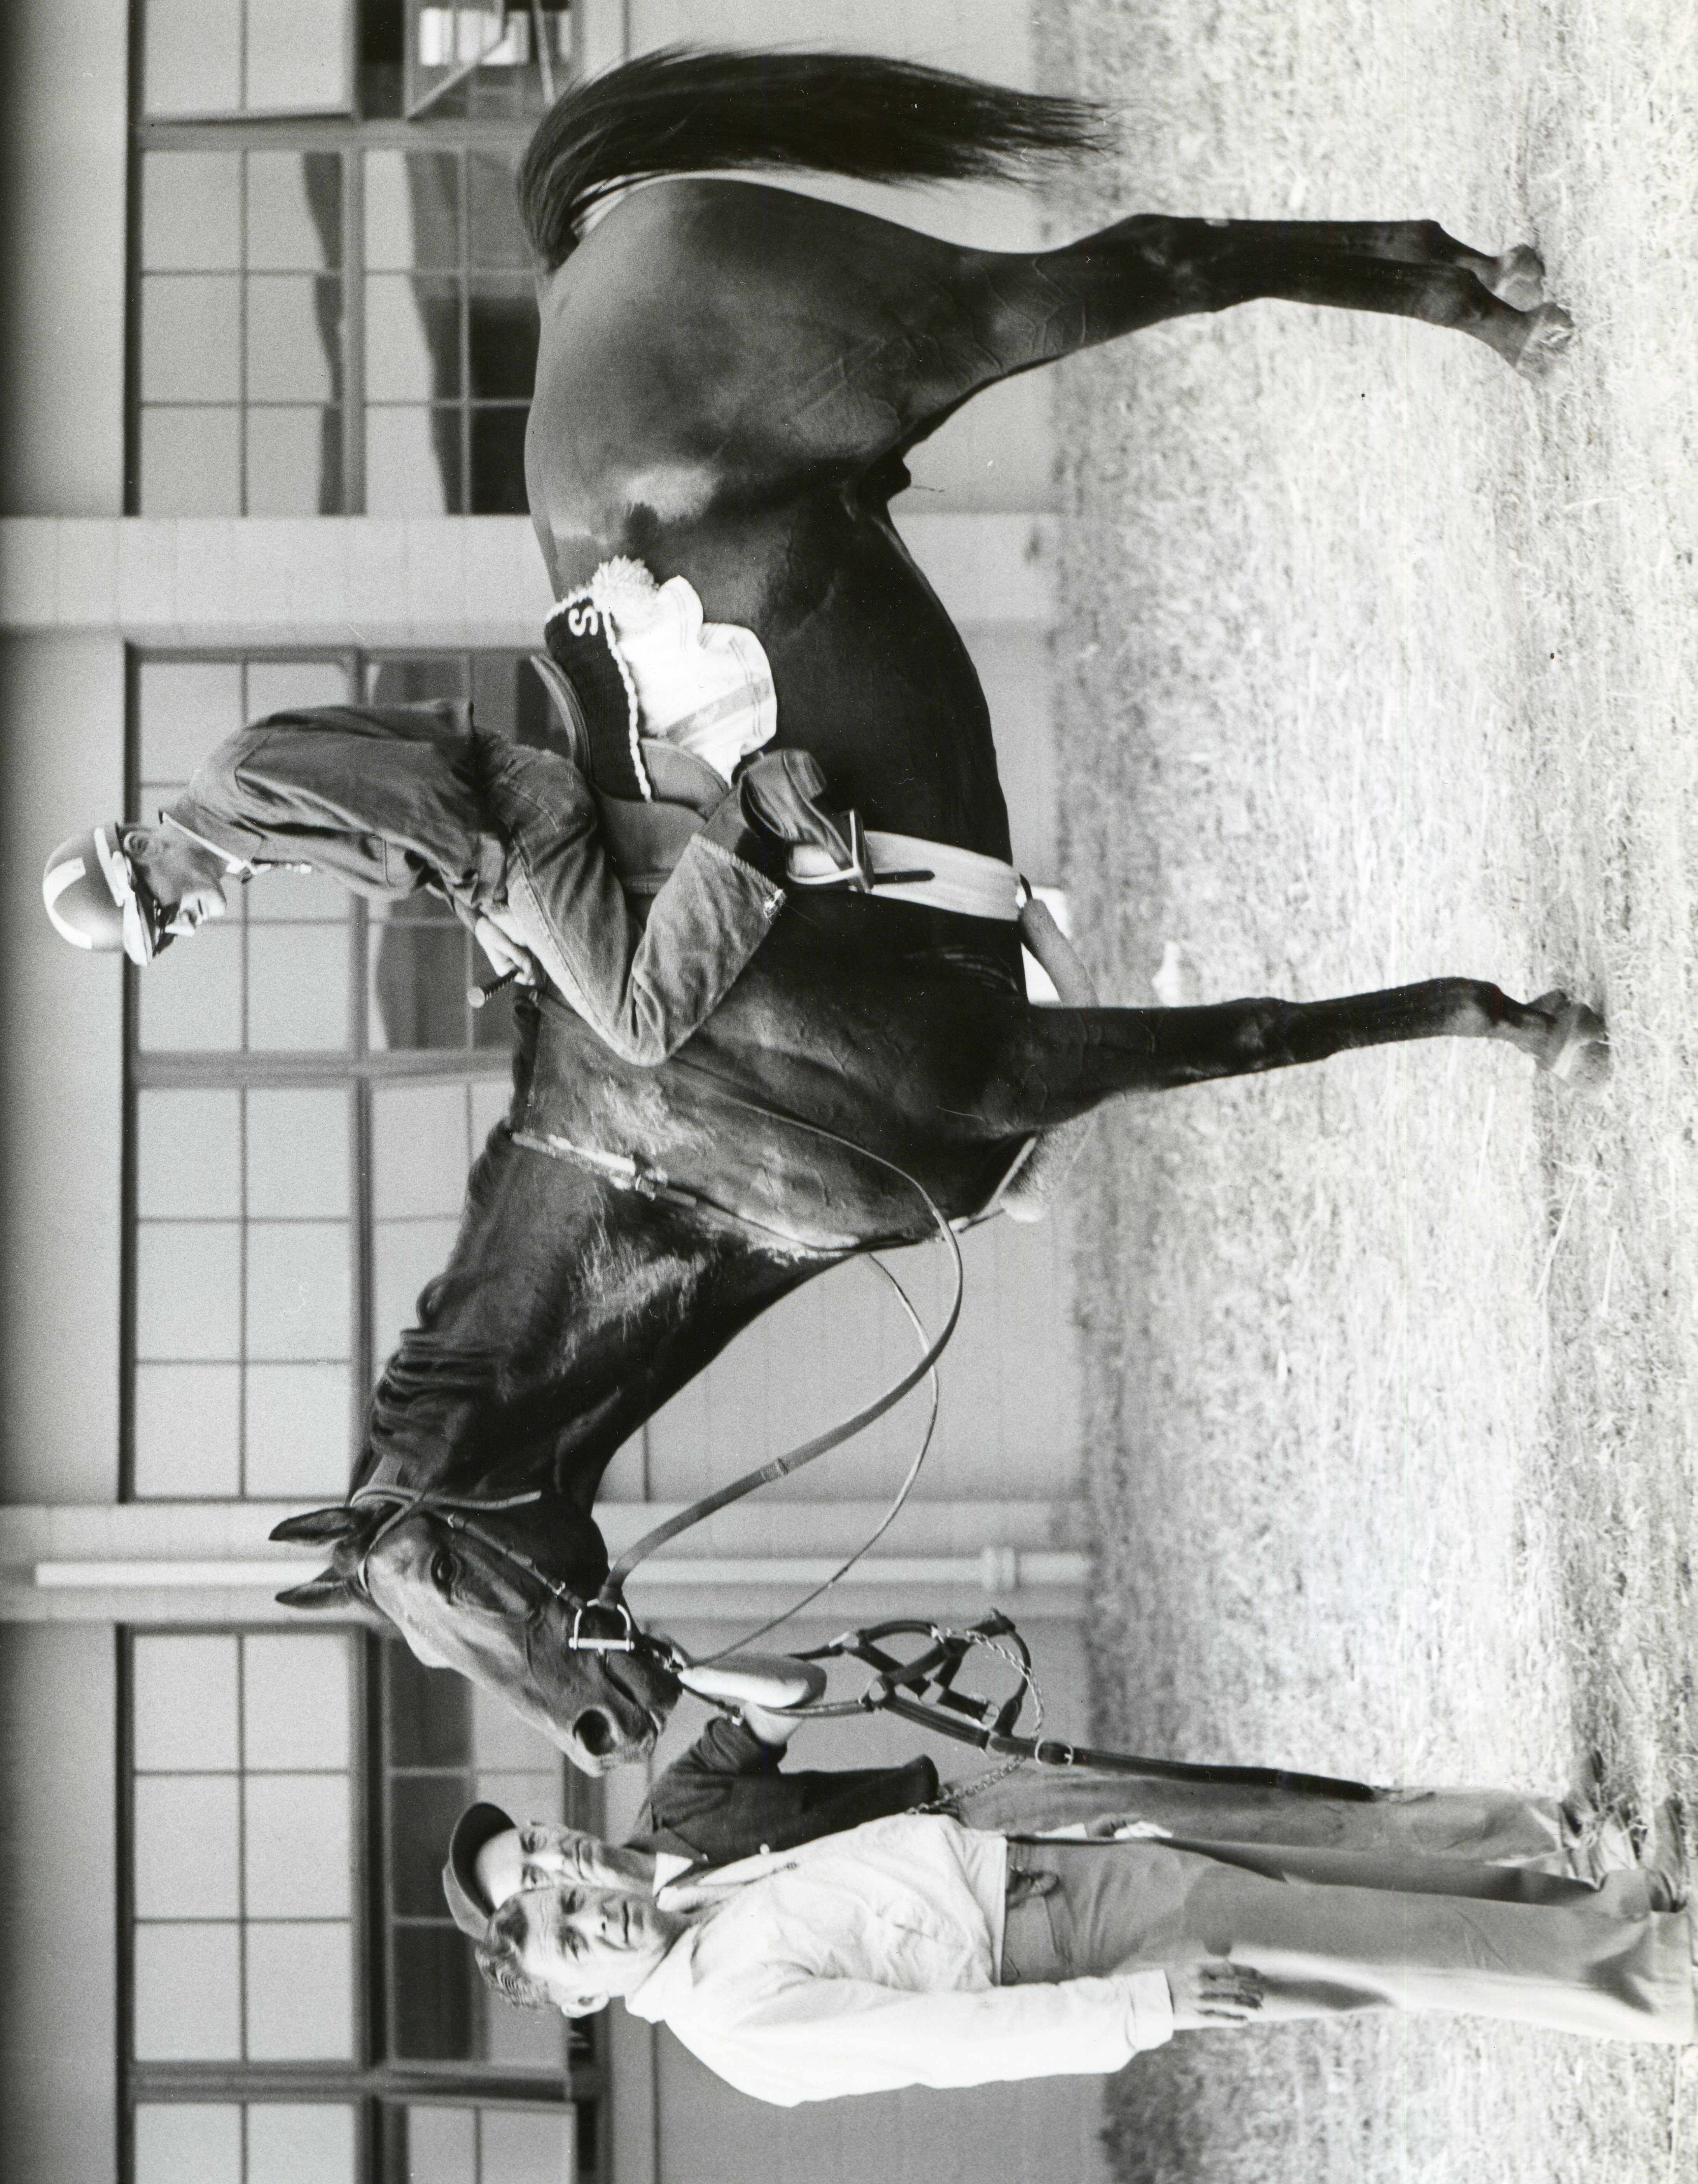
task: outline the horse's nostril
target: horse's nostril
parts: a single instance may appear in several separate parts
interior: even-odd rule
[[[573,1725],[574,1736],[592,1758],[605,1758],[615,1747],[617,1739],[614,1726],[606,1715],[596,1709],[590,1709],[577,1718]]]

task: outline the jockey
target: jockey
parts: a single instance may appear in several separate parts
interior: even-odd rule
[[[520,746],[477,727],[468,703],[443,700],[422,705],[315,708],[276,714],[232,735],[212,754],[155,826],[99,825],[55,850],[43,876],[43,896],[54,928],[74,945],[147,964],[173,940],[225,914],[227,884],[279,867],[319,871],[367,895],[398,897],[425,889],[447,900],[498,972],[548,983],[626,1061],[651,1067],[669,1056],[711,1013],[762,940],[786,898],[762,870],[764,843],[811,845],[846,863],[849,851],[819,802],[825,778],[807,753],[791,750],[754,756],[688,838],[643,919],[634,913],[603,840],[595,794],[578,766],[560,752]]]

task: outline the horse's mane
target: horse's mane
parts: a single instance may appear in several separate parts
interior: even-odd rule
[[[1103,148],[1108,131],[1101,110],[1088,101],[1027,92],[902,60],[836,52],[777,54],[673,47],[648,53],[568,90],[538,125],[517,178],[521,214],[533,251],[551,271],[576,248],[581,218],[597,198],[623,185],[661,176],[732,169],[813,170],[882,182],[1016,178],[1037,165]]]

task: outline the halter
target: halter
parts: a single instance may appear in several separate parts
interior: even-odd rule
[[[665,1659],[676,1658],[676,1647],[637,1630],[623,1599],[587,1599],[549,1574],[521,1549],[510,1546],[468,1518],[466,1512],[489,1513],[537,1503],[543,1499],[540,1488],[499,1499],[452,1495],[440,1488],[407,1489],[392,1484],[372,1483],[355,1490],[348,1498],[348,1507],[370,1503],[391,1505],[365,1546],[357,1572],[357,1584],[370,1597],[367,1568],[370,1556],[390,1531],[417,1515],[437,1518],[448,1530],[475,1540],[493,1555],[526,1572],[557,1602],[573,1609],[573,1623],[566,1642],[569,1650],[604,1652],[649,1650]],[[615,1637],[582,1632],[584,1615],[604,1607],[622,1618],[623,1631]]]

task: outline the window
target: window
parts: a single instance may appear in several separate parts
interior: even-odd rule
[[[449,1254],[470,1162],[508,1105],[512,994],[474,1011],[467,987],[488,971],[470,936],[435,896],[367,903],[322,876],[274,872],[235,889],[231,914],[166,953],[135,982],[130,1022],[131,1246],[127,1437],[130,1490],[136,1497],[337,1499],[345,1490],[353,1440],[373,1377],[413,1317],[414,1298]],[[132,671],[135,816],[151,820],[225,736],[268,712],[365,696],[377,703],[470,697],[482,724],[534,744],[548,739],[547,700],[528,663],[515,655],[139,658]]]
[[[493,1797],[519,1818],[600,1827],[598,1792],[531,1731],[454,1676],[423,1669],[404,1651],[336,1631],[136,1632],[128,1641],[126,2087],[132,2184],[560,2184],[602,2174],[598,2131],[604,2106],[594,2025],[513,2009],[484,1987],[442,1900],[438,1875],[454,1816],[475,1797]]]
[[[412,0],[313,0],[285,8],[251,0],[144,0],[141,111],[138,116],[131,504],[142,515],[294,516],[353,512],[408,515],[523,512],[523,432],[535,366],[538,326],[529,263],[513,195],[517,163],[537,117],[570,75],[572,31],[566,9],[424,7]]]

